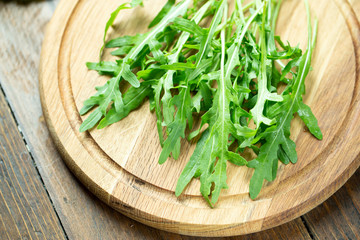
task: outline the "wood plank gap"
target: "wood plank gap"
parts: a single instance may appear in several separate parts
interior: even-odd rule
[[[66,232],[60,217],[55,207],[48,191],[45,185],[42,177],[35,161],[31,151],[29,145],[28,145],[24,135],[18,122],[14,112],[12,108],[0,81],[0,91],[3,95],[8,106],[11,115],[15,123],[24,143],[31,159],[32,163],[33,164],[38,175],[42,185],[46,193],[52,207],[59,222],[61,228],[63,232],[66,239],[69,240],[69,238]]]
[[[308,233],[310,237],[310,238],[314,240],[314,238],[315,240],[314,235],[311,229],[303,216],[300,217]]]

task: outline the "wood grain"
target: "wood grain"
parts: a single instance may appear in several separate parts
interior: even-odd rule
[[[346,1],[312,1],[311,3],[320,21],[319,46],[316,51],[314,61],[315,70],[308,79],[309,92],[304,101],[312,106],[326,137],[321,143],[302,130],[303,126],[295,122],[292,131],[298,145],[299,164],[280,169],[277,181],[266,186],[257,201],[251,201],[248,196],[247,187],[250,171],[243,168],[229,168],[229,186],[239,186],[223,192],[223,196],[215,210],[209,209],[199,195],[195,182],[181,199],[174,198],[173,192],[177,178],[191,151],[192,146],[185,146],[185,152],[177,162],[169,161],[161,167],[156,164],[160,149],[156,136],[154,116],[148,112],[146,105],[133,113],[126,119],[102,131],[94,131],[81,135],[78,130],[82,120],[77,112],[81,104],[93,91],[94,84],[107,80],[88,72],[83,63],[96,58],[97,43],[101,40],[101,29],[106,19],[103,12],[110,12],[119,2],[111,0],[105,7],[96,1],[88,1],[68,2],[62,1],[50,25],[43,48],[42,61],[40,72],[42,100],[45,116],[52,134],[69,167],[82,182],[101,199],[116,209],[141,222],[169,231],[193,235],[220,236],[249,233],[269,228],[290,220],[308,211],[326,199],[340,187],[359,166],[358,151],[360,144],[358,136],[360,129],[357,125],[360,110],[357,102],[359,98],[357,68],[359,60],[356,46],[358,39],[354,38],[352,29],[358,29],[358,20],[354,16],[344,13],[349,7]],[[286,1],[287,9],[296,9],[291,16],[281,15],[283,19],[279,18],[280,33],[290,39],[295,37],[299,42],[305,42],[306,32],[302,27],[306,18],[304,9],[298,6],[298,2]],[[126,26],[119,30],[127,34],[144,31],[142,22],[151,18],[151,14],[159,10],[162,0],[151,5],[153,9],[150,13],[140,9],[123,13],[120,17],[118,26]],[[347,155],[341,163],[336,160],[345,153]],[[232,184],[235,179],[246,184]],[[332,62],[328,60],[330,56],[336,56]],[[91,79],[85,84],[83,79]],[[90,40],[86,35],[94,36]],[[351,88],[353,94],[347,94]],[[97,19],[96,24],[90,19]]]
[[[35,162],[66,233],[68,239],[158,239],[151,236],[161,236],[166,239],[171,239],[167,233],[148,227],[118,213],[99,200],[86,189],[74,176],[68,169],[62,160],[55,147],[47,129],[40,104],[38,78],[38,67],[40,59],[40,52],[46,25],[52,16],[58,1],[43,1],[24,5],[18,5],[13,2],[9,3],[0,2],[0,44],[2,48],[0,56],[0,83],[4,90],[7,98],[30,149]],[[6,225],[0,223],[0,240],[6,232]],[[38,218],[43,214],[37,213]]]
[[[196,240],[201,238],[187,237],[158,230],[144,225],[118,213],[100,201],[81,184],[77,180],[64,164],[59,155],[51,139],[43,117],[39,98],[38,85],[38,68],[41,45],[46,25],[54,11],[57,1],[48,1],[39,3],[32,3],[25,6],[12,3],[5,4],[0,1],[0,35],[5,37],[0,37],[0,44],[3,48],[0,58],[0,83],[4,89],[8,100],[31,151],[32,155],[66,233],[66,237],[70,239],[143,239],[149,240],[168,239],[177,239]],[[299,218],[298,220],[292,222],[271,230],[248,236],[244,239],[270,239],[281,239],[276,236],[281,236],[286,239],[310,239],[302,222]],[[13,236],[9,239],[16,239],[16,235],[12,235],[16,228],[9,228],[9,226],[1,216],[0,223],[0,239],[6,239],[5,235]],[[41,218],[43,213],[36,212],[36,217]],[[5,201],[13,201],[10,194]],[[10,118],[11,114],[8,110],[4,113]],[[25,236],[26,229],[19,233]],[[230,239],[243,239],[242,236]],[[13,125],[14,131],[18,130]]]
[[[343,188],[342,188],[327,201],[304,216],[307,223],[314,238],[315,239],[360,239],[360,188],[359,184],[360,180],[360,171],[358,170],[350,179]]]
[[[307,223],[314,239],[360,239],[360,208],[359,195],[360,188],[359,184],[360,176],[360,170],[359,169],[341,189],[322,205],[303,216]],[[337,0],[336,3],[339,9],[345,17],[348,27],[353,39],[354,54],[359,60],[360,52],[360,27],[359,22],[355,19],[359,19],[360,1],[353,0],[345,3],[344,5],[342,1]],[[356,74],[358,78],[360,74],[360,65],[358,60],[356,67]],[[359,104],[357,101],[353,104]]]
[[[43,185],[22,138],[12,117],[9,109],[2,92],[0,90],[0,239],[61,239],[65,236],[60,223],[53,208],[50,200]]]
[[[64,165],[55,149],[45,125],[38,96],[38,85],[37,76],[40,47],[46,23],[50,18],[58,1],[46,1],[39,3],[35,3],[24,6],[11,3],[5,4],[0,1],[0,43],[2,50],[0,57],[0,82],[6,93],[9,102],[25,137],[41,175],[69,239],[174,239],[199,240],[204,238],[188,237],[157,230],[143,225],[115,212],[100,201],[86,190],[73,176]],[[356,216],[348,215],[359,210],[359,188],[346,184],[340,191],[344,189],[351,189],[350,193],[351,199],[347,198],[344,203],[348,210],[339,212],[335,207],[330,211],[322,212],[321,218],[317,218],[317,213],[304,219],[311,221],[313,217],[318,227],[311,228],[311,234],[322,240],[320,232],[333,230],[334,213],[343,214],[342,219],[350,218],[356,220]],[[299,218],[294,221],[266,231],[241,237],[234,237],[225,239],[310,239],[302,222]],[[337,231],[353,236],[346,231],[353,229],[360,229],[354,220],[351,228],[346,224],[336,224]],[[0,239],[6,239],[6,227],[0,220]],[[360,3],[354,6],[356,14],[360,9]],[[11,115],[9,111],[5,111],[7,115]],[[354,0],[352,4],[360,1]],[[37,216],[41,218],[41,213]]]

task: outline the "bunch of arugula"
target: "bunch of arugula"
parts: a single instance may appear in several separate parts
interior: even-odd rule
[[[316,40],[317,24],[316,20],[313,36],[308,0],[305,0],[308,19],[308,47],[304,53],[297,47],[291,47],[274,34],[276,21],[282,0],[254,0],[244,6],[242,0],[235,0],[235,8],[230,15],[227,0],[183,0],[176,5],[174,0],[169,0],[150,24],[150,31],[144,34],[116,38],[106,42],[107,32],[121,10],[135,7],[142,4],[142,0],[133,0],[118,7],[112,14],[106,25],[104,37],[104,44],[100,51],[100,57],[104,48],[117,48],[110,54],[120,57],[114,62],[107,62],[87,63],[87,68],[112,77],[105,85],[96,88],[97,93],[86,101],[79,113],[83,115],[94,109],[80,127],[80,131],[86,131],[94,127],[103,128],[124,118],[133,110],[139,107],[146,97],[150,99],[150,106],[157,116],[157,126],[160,144],[163,148],[159,160],[160,165],[171,156],[176,159],[180,156],[181,139],[187,138],[185,133],[187,128],[192,131],[187,137],[190,141],[197,136],[198,141],[194,152],[179,178],[175,193],[178,197],[192,179],[199,177],[201,185],[200,191],[211,207],[217,202],[222,189],[228,188],[226,170],[228,161],[240,166],[244,165],[255,170],[250,182],[249,190],[251,198],[256,198],[261,190],[264,180],[273,181],[276,177],[278,166],[278,158],[283,164],[295,163],[297,159],[295,144],[290,138],[290,124],[294,114],[298,114],[315,137],[322,140],[322,135],[315,117],[308,106],[303,103],[302,96],[305,92],[305,79],[310,69],[311,59]],[[248,147],[258,155],[255,159],[248,161],[240,155]],[[201,115],[201,124],[197,129],[193,129],[193,114]],[[131,86],[126,92],[122,93],[119,86],[121,81],[127,81]],[[199,23],[208,21],[207,28]],[[162,128],[166,129],[165,140]]]

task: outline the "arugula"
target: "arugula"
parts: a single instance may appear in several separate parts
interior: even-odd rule
[[[214,98],[213,106],[202,118],[202,125],[209,123],[208,131],[202,135],[200,142],[204,141],[203,144],[198,143],[196,151],[201,152],[198,154],[194,154],[185,168],[180,177],[176,189],[176,195],[179,196],[185,187],[195,175],[199,175],[201,182],[201,193],[211,206],[216,203],[220,194],[220,189],[228,187],[226,183],[226,169],[228,160],[238,165],[246,165],[247,163],[243,157],[228,150],[229,146],[229,134],[246,136],[255,134],[255,131],[247,127],[235,126],[231,120],[230,105],[231,101],[236,101],[232,90],[231,75],[236,66],[240,65],[239,56],[239,49],[248,27],[260,11],[258,10],[248,21],[243,30],[238,29],[236,33],[236,38],[226,54],[225,51],[225,28],[221,32],[221,49],[222,49],[220,69],[220,76],[218,80],[218,88]],[[209,198],[211,187],[214,183],[215,187],[211,193],[212,197],[211,202]],[[225,65],[225,55],[229,56]],[[227,8],[224,7],[224,15],[226,15]]]
[[[251,198],[256,198],[261,190],[264,180],[273,181],[277,173],[279,159],[283,164],[295,163],[297,159],[295,144],[290,138],[290,124],[294,114],[298,114],[313,135],[319,139],[323,137],[317,121],[309,106],[303,102],[302,97],[305,93],[305,79],[310,70],[312,53],[316,42],[317,20],[312,31],[308,0],[304,0],[308,18],[308,47],[304,53],[300,49],[282,41],[274,32],[282,0],[253,0],[243,6],[243,0],[235,0],[235,9],[229,13],[227,0],[192,1],[183,0],[176,4],[174,0],[169,0],[149,25],[150,30],[146,33],[120,37],[106,41],[107,33],[120,11],[138,6],[143,6],[142,0],[134,0],[119,6],[111,15],[105,27],[103,45],[100,51],[100,58],[104,48],[114,48],[111,54],[119,58],[115,61],[109,62],[87,63],[88,68],[110,77],[106,84],[96,88],[97,92],[85,102],[79,114],[84,115],[91,111],[80,127],[80,131],[87,131],[96,126],[102,128],[120,121],[141,105],[145,98],[149,98],[150,106],[157,118],[157,127],[160,143],[163,148],[158,163],[163,164],[171,155],[176,160],[181,153],[181,139],[197,139],[196,148],[180,176],[174,193],[179,197],[193,178],[200,178],[200,192],[211,207],[214,207],[221,194],[221,190],[228,188],[226,171],[229,162],[239,166],[246,166],[254,169],[249,188]],[[255,159],[244,159],[241,154],[247,147],[251,149],[258,155]],[[194,130],[194,115],[202,116],[200,126]],[[131,85],[126,92],[121,90],[120,84],[124,80]],[[278,87],[286,85],[281,93]]]
[[[163,146],[162,152],[159,158],[159,163],[161,164],[165,162],[171,152],[176,160],[180,153],[180,139],[185,137],[184,133],[186,126],[186,122],[188,119],[190,126],[192,123],[192,109],[187,105],[191,105],[191,99],[189,87],[185,81],[179,94],[173,98],[170,91],[173,87],[173,78],[177,70],[182,70],[175,66],[175,64],[180,64],[178,61],[182,50],[186,42],[191,34],[187,32],[183,32],[180,36],[178,41],[168,58],[169,59],[167,67],[168,67],[168,72],[159,80],[158,84],[154,86],[155,94],[155,110],[157,117],[157,124],[160,142]],[[214,1],[208,1],[193,17],[192,22],[194,25],[199,23],[208,9]],[[164,143],[162,135],[162,126],[168,126],[168,137]],[[174,104],[178,110],[174,119],[173,117],[175,110]],[[160,104],[160,98],[162,89],[164,93]],[[179,21],[177,17],[174,21],[174,26]],[[181,65],[185,67],[186,63]]]
[[[298,113],[315,137],[322,140],[322,135],[316,120],[309,107],[303,103],[302,96],[305,91],[305,79],[310,69],[311,58],[316,37],[316,29],[314,32],[314,36],[312,36],[312,31],[309,6],[307,1],[305,1],[308,17],[308,48],[304,55],[301,56],[298,62],[298,70],[297,75],[291,87],[291,94],[286,94],[282,102],[275,105],[268,111],[270,116],[276,118],[276,125],[272,130],[267,132],[265,139],[266,143],[261,146],[259,156],[248,163],[248,167],[256,169],[250,183],[250,194],[251,198],[256,198],[260,191],[264,180],[273,181],[276,176],[278,165],[278,158],[285,163],[291,162],[294,163],[297,161],[297,156],[295,148],[295,144],[290,138],[290,124],[294,114]],[[315,23],[315,30],[317,27],[317,20]]]
[[[119,68],[115,76],[108,81],[104,86],[97,88],[98,93],[84,102],[84,107],[80,110],[80,114],[84,114],[93,107],[97,105],[98,107],[84,123],[79,130],[84,131],[91,129],[103,117],[107,115],[107,109],[112,101],[116,113],[123,111],[124,105],[123,99],[119,87],[120,81],[123,79],[130,83],[134,87],[139,87],[140,83],[135,74],[131,70],[132,65],[142,50],[153,41],[156,41],[156,36],[165,29],[168,23],[176,17],[185,13],[190,2],[190,0],[184,0],[169,11],[163,19],[149,32],[143,35],[139,38],[126,56],[118,62]],[[107,29],[109,24],[113,23],[114,19],[120,10],[125,8],[122,4],[112,15],[107,24]],[[107,32],[106,28],[105,34]]]

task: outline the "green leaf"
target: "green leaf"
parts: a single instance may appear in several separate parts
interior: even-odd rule
[[[149,25],[148,28],[151,28],[158,24],[165,16],[170,10],[175,3],[175,0],[168,0],[167,2],[161,10],[157,15],[152,21]]]
[[[120,68],[116,62],[105,62],[97,63],[87,62],[86,65],[87,66],[89,70],[94,70],[98,71],[98,73],[102,75],[106,75],[115,76],[120,70]]]
[[[177,43],[168,58],[169,60],[167,73],[162,76],[154,87],[153,85],[154,93],[154,102],[155,110],[157,118],[157,127],[160,143],[163,147],[164,142],[162,130],[162,126],[169,126],[174,119],[175,108],[172,104],[172,95],[170,91],[173,87],[173,78],[176,70],[176,66],[172,65],[178,63],[180,54],[183,47],[190,36],[188,32],[183,32],[180,36]],[[207,3],[203,5],[199,11],[195,14],[192,20],[197,23],[201,20],[206,11],[212,3],[212,1],[208,1]],[[172,150],[176,157],[179,147],[179,140],[176,146],[173,146],[169,153],[169,155]],[[164,152],[162,161],[166,161],[167,157],[165,152]],[[181,122],[182,125],[186,124],[183,119]],[[182,68],[185,64],[180,64]],[[163,97],[160,96],[163,91]],[[185,97],[189,97],[186,94]]]
[[[188,120],[190,126],[192,123],[192,111],[190,92],[188,88],[184,88],[180,90],[179,95],[175,96],[172,100],[177,107],[178,111],[176,112],[175,119],[168,126],[168,131],[169,133],[167,139],[165,140],[163,149],[159,159],[159,163],[161,164],[165,162],[167,158],[170,154],[172,152],[175,159],[177,159],[178,154],[174,154],[175,153],[179,152],[180,148],[179,142],[178,144],[176,144],[181,138],[185,138],[185,134],[186,124]]]
[[[226,151],[226,156],[229,160],[231,162],[236,165],[241,166],[243,166],[247,164],[247,163],[246,159],[242,157],[242,156],[236,153],[228,151],[227,153]]]
[[[298,106],[297,105],[298,109],[297,113],[298,113],[300,117],[306,125],[311,133],[317,138],[322,141],[323,137],[322,133],[318,125],[318,122],[316,118],[312,112],[309,106],[302,102],[300,102]]]
[[[127,81],[133,86],[135,87],[139,87],[140,85],[140,83],[135,74],[131,72],[130,67],[129,65],[125,65],[123,68],[123,70],[122,77]]]
[[[131,50],[124,58],[119,66],[116,76],[108,81],[103,87],[99,88],[98,93],[84,102],[83,112],[87,111],[97,105],[103,117],[107,114],[109,105],[113,102],[116,112],[118,112],[122,109],[123,105],[122,93],[120,91],[119,85],[122,79],[124,79],[130,83],[133,87],[139,87],[140,83],[135,74],[131,70],[131,65],[134,60],[138,58],[145,46],[149,45],[149,41],[154,40],[158,34],[164,30],[167,25],[177,17],[184,14],[191,0],[184,0],[172,8],[159,23],[156,27],[146,34],[141,35],[137,35],[136,42]],[[128,8],[126,2],[117,8],[111,15],[105,29],[105,35],[110,27],[113,23],[120,10]],[[93,126],[97,124],[92,120],[91,122]],[[101,117],[93,118],[99,121]],[[138,1],[133,3],[136,4],[140,2]],[[104,45],[105,43],[105,36],[104,37]],[[85,127],[80,128],[85,130]],[[88,125],[86,128],[89,129]]]
[[[116,50],[111,52],[111,55],[116,56],[125,55],[129,53],[132,48],[132,46],[125,46],[121,47]]]
[[[101,56],[103,52],[103,50],[105,46],[106,40],[106,36],[109,29],[113,24],[116,18],[120,11],[125,9],[129,9],[132,7],[127,7],[128,3],[124,3],[120,5],[116,10],[112,12],[110,17],[106,24],[103,39],[103,44],[100,50],[99,57],[100,60],[98,61],[101,61]]]
[[[86,119],[81,125],[79,130],[80,132],[84,132],[94,127],[101,118],[103,115],[100,111],[99,107],[98,109],[94,110]]]
[[[164,65],[160,66],[161,69],[168,70],[173,70],[177,71],[175,70],[185,71],[187,69],[195,69],[195,65],[190,62],[186,63],[177,62],[177,63],[170,64],[168,65]]]
[[[155,39],[151,39],[148,44],[150,48],[150,50],[153,54],[154,60],[160,63],[160,64],[164,64],[166,63],[166,59],[164,54],[161,50],[162,44]]]
[[[196,65],[198,65],[203,58],[207,58],[207,55],[210,49],[211,43],[213,39],[216,29],[218,26],[220,22],[223,15],[223,10],[225,6],[223,2],[226,0],[221,0],[219,4],[219,9],[218,7],[214,16],[210,26],[209,31],[206,37],[202,38],[201,43],[200,41],[200,46],[198,54],[197,53]]]
[[[197,36],[201,36],[205,35],[206,31],[205,31],[197,24],[193,21],[190,21],[186,19],[177,17],[179,18],[175,18],[174,22],[175,23],[171,26],[179,30],[183,31],[188,32]]]
[[[275,93],[270,93],[267,86],[268,84],[267,70],[268,62],[267,55],[266,40],[266,28],[265,30],[266,14],[267,4],[264,4],[263,8],[262,21],[260,40],[261,42],[261,63],[260,70],[258,76],[258,88],[257,101],[255,106],[250,110],[253,116],[254,121],[259,129],[261,122],[269,126],[275,123],[275,119],[270,119],[264,115],[264,108],[267,101],[273,101],[278,102],[283,100],[282,96],[280,96]]]
[[[175,194],[179,196],[193,178],[200,178],[200,193],[212,208],[219,199],[222,190],[227,188],[227,173],[228,161],[238,166],[245,166],[255,169],[249,187],[250,198],[256,198],[260,192],[264,181],[272,181],[276,178],[279,160],[284,164],[294,163],[298,161],[295,144],[290,137],[290,128],[293,117],[297,113],[313,135],[319,139],[323,137],[317,121],[309,106],[304,103],[302,97],[305,93],[305,79],[311,69],[311,56],[316,43],[317,21],[312,35],[309,2],[305,0],[308,17],[308,30],[309,34],[307,50],[303,53],[298,46],[293,47],[274,33],[277,18],[282,0],[255,0],[242,7],[242,0],[236,0],[234,11],[228,11],[228,1],[224,0],[195,1],[183,0],[176,4],[174,0],[169,0],[150,24],[148,33],[115,38],[105,44],[106,34],[121,10],[142,5],[143,0],[134,0],[119,6],[112,14],[106,25],[101,55],[104,47],[114,48],[111,54],[120,58],[114,61],[94,63],[86,63],[89,69],[111,77],[103,86],[96,87],[97,92],[84,102],[84,107],[79,111],[81,115],[91,112],[81,125],[80,132],[91,129],[98,124],[98,128],[103,128],[121,120],[141,105],[145,98],[149,98],[151,110],[155,111],[157,129],[160,143],[163,148],[158,163],[163,164],[171,155],[175,160],[180,156],[182,139],[192,139],[197,144],[177,183]],[[246,148],[251,149],[258,156],[249,162],[240,155]],[[132,86],[123,94],[119,87],[126,88],[124,80]],[[194,116],[202,117],[200,124],[194,124]]]
[[[183,170],[178,180],[176,188],[175,193],[176,196],[180,196],[183,191],[194,176],[195,178],[197,174],[196,174],[199,170],[199,166],[201,161],[202,161],[201,157],[205,151],[205,144],[207,139],[209,135],[209,131],[207,129],[202,135],[200,139],[197,143],[196,147],[189,161]]]
[[[140,5],[141,6],[143,6],[143,0],[132,0],[130,4],[132,8],[136,7]]]
[[[295,148],[295,144],[290,138],[290,123],[293,116],[300,109],[300,113],[308,124],[315,129],[318,130],[317,123],[315,124],[313,116],[310,116],[309,112],[303,113],[302,109],[307,109],[302,102],[302,96],[305,91],[305,79],[310,69],[312,52],[313,50],[313,42],[316,37],[316,30],[313,37],[312,36],[311,22],[309,6],[307,0],[305,2],[308,18],[308,48],[305,54],[300,58],[297,76],[292,87],[292,91],[276,109],[282,109],[277,112],[276,121],[276,129],[265,136],[266,143],[261,146],[259,156],[247,165],[255,170],[250,182],[250,195],[252,199],[256,198],[260,191],[264,180],[273,181],[276,177],[278,161],[278,153],[280,148],[280,155],[283,154],[280,158],[285,162],[289,160],[293,163],[297,162],[297,157]]]
[[[164,164],[171,152],[178,146],[177,142],[180,137],[184,138],[185,136],[184,132],[186,127],[186,123],[185,125],[179,120],[173,122],[173,123],[169,125],[170,133],[166,140],[165,140],[163,148],[159,158],[159,164]]]
[[[106,43],[105,47],[108,48],[123,47],[134,46],[143,36],[143,34],[138,34],[134,36],[124,36],[113,39]]]
[[[117,122],[126,117],[133,110],[139,107],[142,102],[143,102],[144,98],[148,96],[152,93],[151,86],[146,84],[142,83],[140,87],[136,88],[135,87],[131,87],[124,95],[123,99],[124,103],[119,111],[116,111],[115,108],[111,108],[107,114],[100,122],[97,128],[100,129]]]

